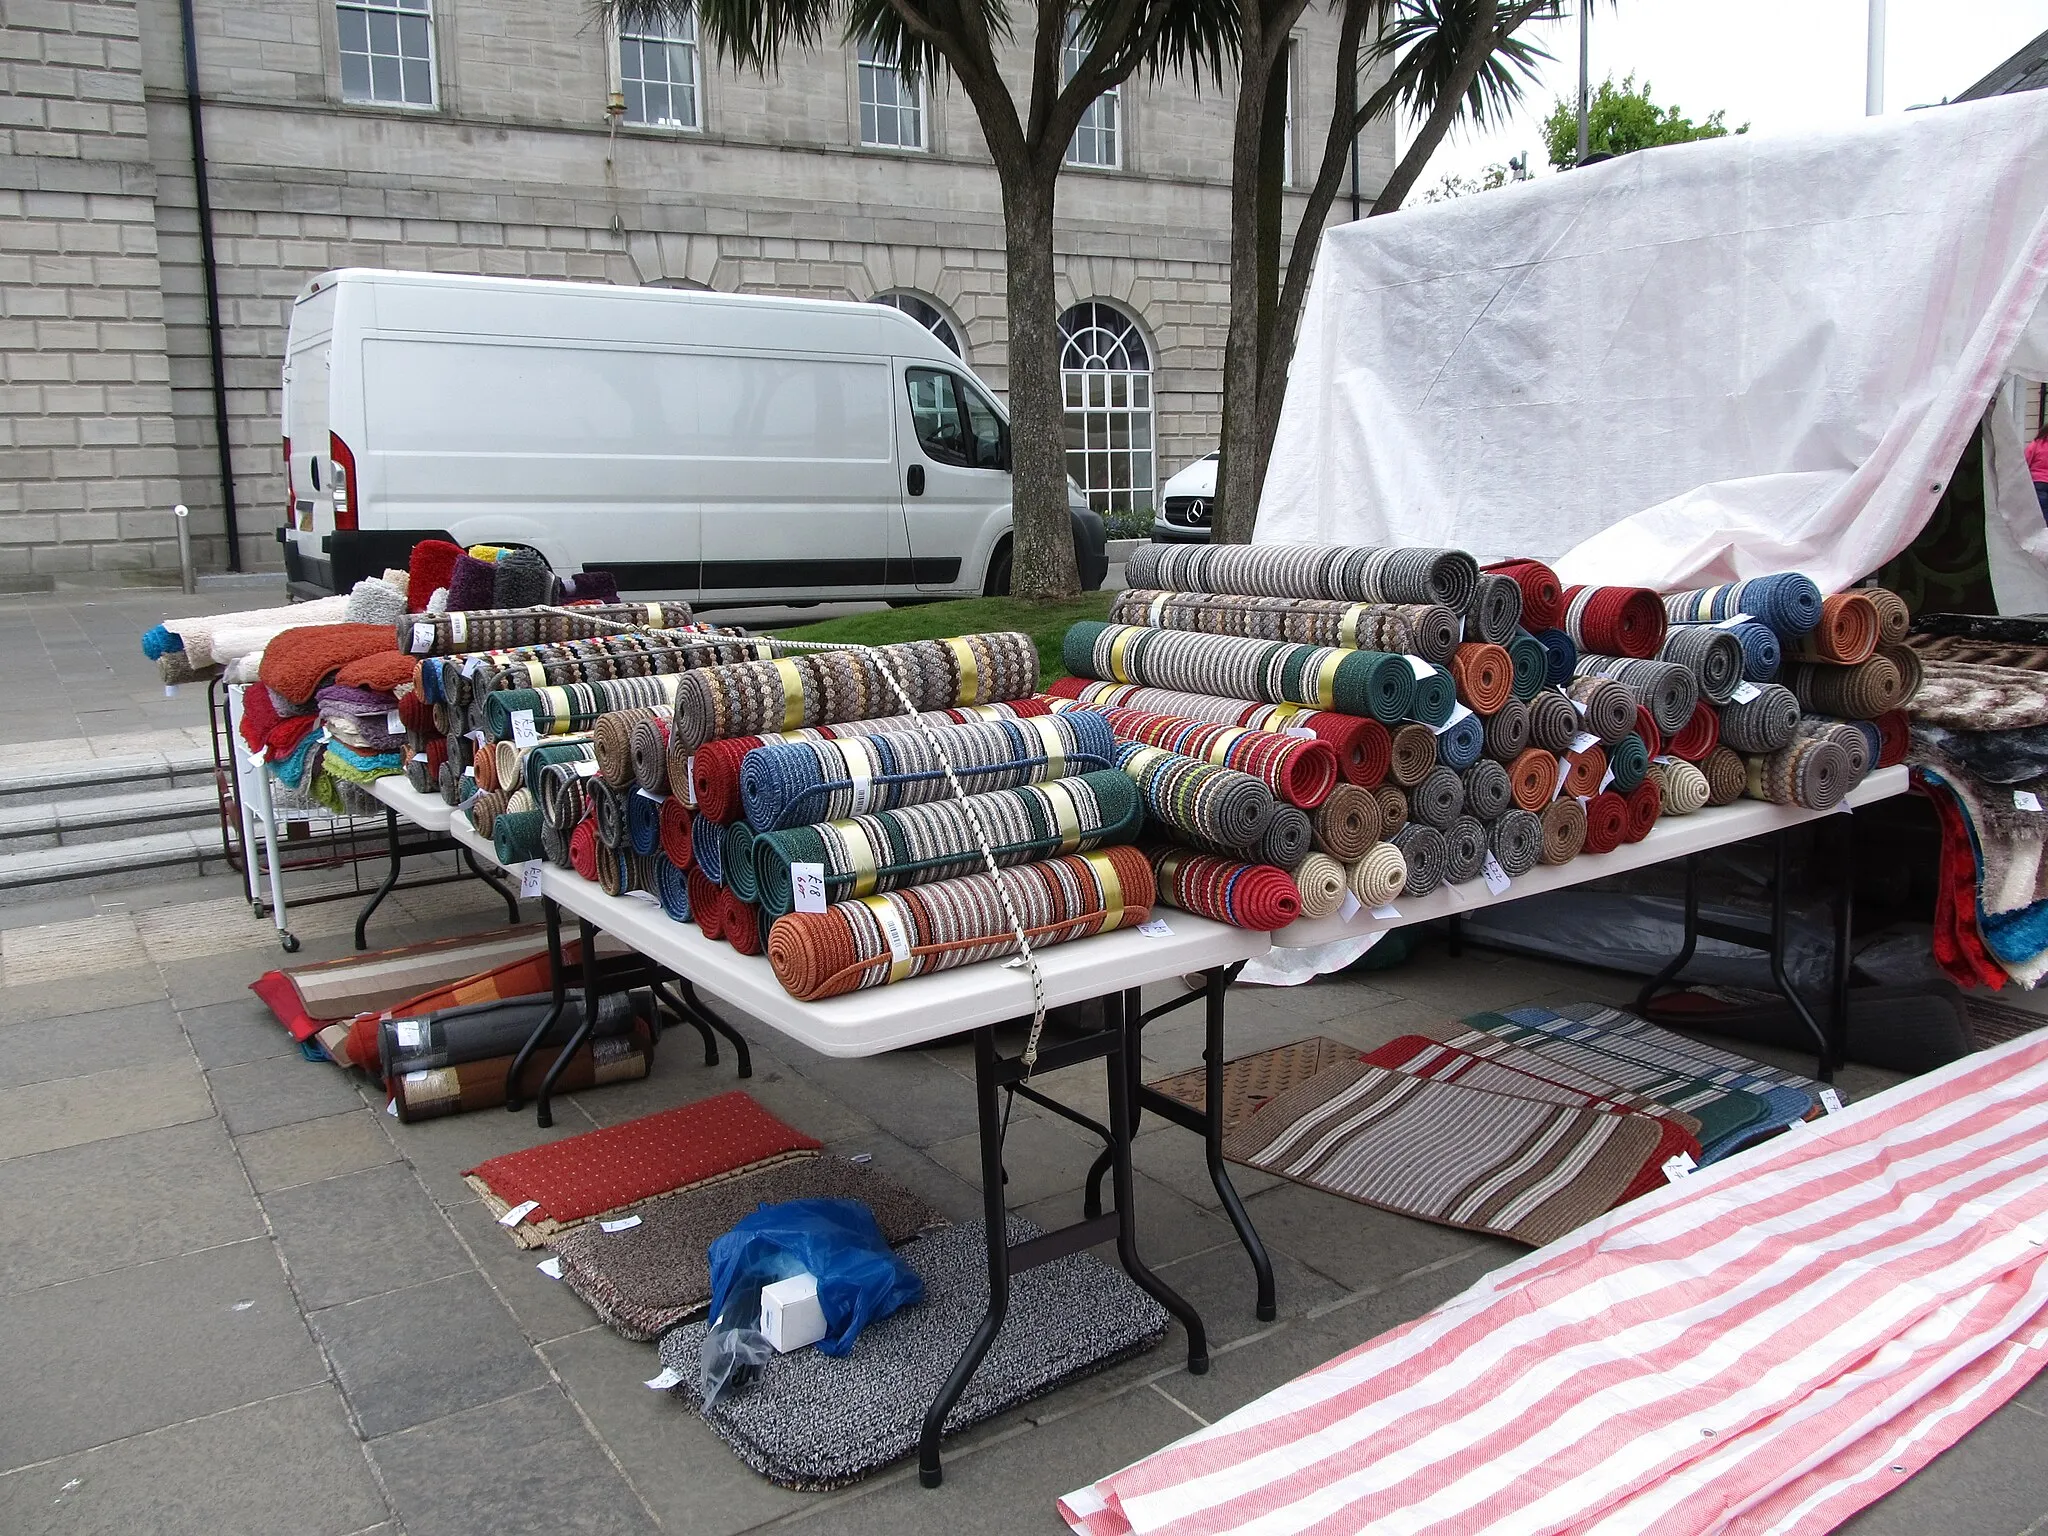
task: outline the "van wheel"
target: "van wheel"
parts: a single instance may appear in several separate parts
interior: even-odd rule
[[[1007,536],[998,546],[989,566],[984,585],[984,597],[1004,597],[1010,595],[1012,568],[1012,542]]]

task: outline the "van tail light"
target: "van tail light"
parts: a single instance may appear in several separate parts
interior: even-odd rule
[[[357,505],[356,467],[351,450],[337,434],[330,433],[330,472],[334,525],[337,531],[354,531],[358,528]]]
[[[287,436],[282,439],[282,450],[286,484],[286,500],[282,527],[288,531],[297,527],[295,492],[293,477],[290,440]]]

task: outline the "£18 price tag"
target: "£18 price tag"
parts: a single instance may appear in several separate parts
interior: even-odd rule
[[[1510,887],[1511,881],[1493,852],[1489,849],[1482,866],[1482,873],[1489,892],[1497,897],[1507,892]]]
[[[1170,936],[1172,931],[1168,922],[1163,918],[1154,918],[1137,925],[1137,932],[1148,937],[1161,937]]]
[[[511,720],[513,745],[524,750],[537,745],[538,737],[532,709],[520,709],[512,712]]]
[[[827,909],[823,865],[817,862],[795,862],[790,865],[794,910],[805,913],[824,913]]]
[[[541,893],[541,884],[543,865],[542,861],[532,860],[522,864],[520,868],[520,897],[525,898],[538,897]]]

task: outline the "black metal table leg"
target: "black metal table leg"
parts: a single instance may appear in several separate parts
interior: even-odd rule
[[[1681,947],[1677,955],[1643,985],[1635,999],[1635,1012],[1646,1015],[1657,993],[1679,976],[1694,956],[1699,935],[1699,854],[1688,854],[1685,858],[1684,934]]]
[[[734,1049],[737,1060],[737,1076],[743,1080],[753,1076],[749,1046],[745,1038],[716,1012],[705,1004],[690,979],[678,977],[679,991],[688,1005],[696,1022],[708,1025],[726,1038]]]
[[[1783,832],[1774,835],[1770,931],[1768,954],[1770,972],[1774,986],[1786,1000],[1814,1040],[1818,1059],[1817,1076],[1822,1083],[1832,1083],[1834,1070],[1829,1035],[1815,1018],[1789,977],[1785,964],[1785,952],[1788,934],[1787,893],[1789,874],[1788,845]]]
[[[1835,924],[1830,1031],[1831,1062],[1837,1069],[1847,1064],[1849,1051],[1851,947],[1856,868],[1856,846],[1853,817],[1835,818],[1838,847],[1835,872],[1838,883],[1834,916]]]
[[[548,1032],[554,1028],[566,1006],[566,968],[562,950],[560,909],[552,899],[543,896],[542,901],[547,937],[552,995],[549,1009],[516,1054],[507,1077],[506,1109],[515,1113],[522,1109],[524,1102],[519,1093],[524,1070]]]
[[[706,1023],[695,1015],[679,995],[670,992],[664,981],[658,979],[652,984],[657,1001],[668,1006],[680,1018],[694,1028],[701,1037],[704,1050],[704,1064],[708,1067],[716,1067],[720,1061],[716,1035]]]
[[[508,921],[517,924],[520,918],[518,888],[502,882],[478,863],[473,852],[466,845],[456,844],[456,849],[472,874],[491,887],[506,903],[508,911]]]
[[[395,810],[387,807],[384,812],[386,828],[389,865],[385,878],[361,910],[355,925],[354,937],[355,949],[361,951],[367,948],[366,929],[371,917],[396,884],[401,870],[401,852],[398,817]]]
[[[542,1129],[552,1126],[551,1100],[555,1086],[576,1052],[591,1038],[599,1014],[600,984],[596,929],[586,920],[579,919],[578,928],[584,996],[582,1016],[545,1075],[536,1096],[537,1123]]]
[[[1278,1314],[1272,1263],[1231,1179],[1223,1155],[1223,1096],[1225,980],[1220,969],[1206,973],[1205,1103],[1204,1126],[1205,1151],[1212,1184],[1253,1265],[1257,1288],[1256,1317],[1262,1321],[1272,1321]]]

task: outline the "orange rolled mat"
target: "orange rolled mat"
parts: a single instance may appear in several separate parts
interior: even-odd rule
[[[1557,759],[1540,748],[1532,747],[1519,754],[1508,766],[1511,791],[1516,806],[1531,812],[1539,812],[1554,798],[1557,778]]]
[[[1821,624],[1814,632],[1786,646],[1788,659],[1853,665],[1868,659],[1875,651],[1883,628],[1878,607],[1865,592],[1846,592],[1827,597],[1823,600]]]
[[[1567,769],[1559,793],[1576,797],[1587,797],[1598,793],[1608,765],[1605,750],[1596,744],[1579,750],[1569,751],[1556,760]]]
[[[1464,643],[1454,652],[1449,665],[1458,699],[1479,715],[1491,715],[1498,711],[1512,695],[1513,661],[1503,646],[1487,643]]]

